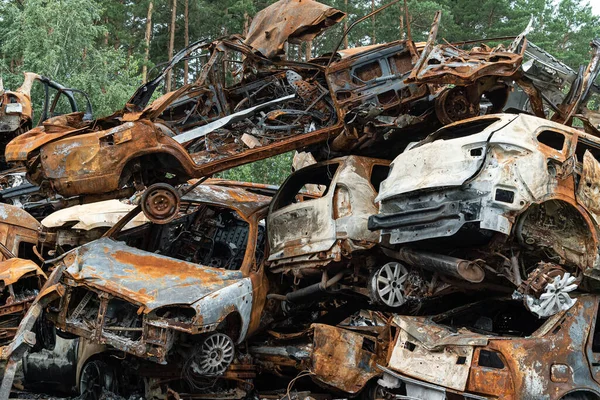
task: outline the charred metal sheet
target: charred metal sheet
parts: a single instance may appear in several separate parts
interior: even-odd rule
[[[316,383],[337,393],[343,393],[347,395],[355,395],[365,389],[369,382],[382,374],[377,365],[386,363],[389,338],[386,334],[385,327],[366,327],[362,330],[356,328],[318,324],[312,324],[308,330],[294,334],[276,335],[266,343],[255,343],[250,346],[249,351],[257,365],[264,371],[280,376],[285,376],[292,371],[309,371],[311,377]]]
[[[511,77],[519,70],[522,60],[522,55],[507,51],[502,47],[491,49],[484,45],[468,50],[464,50],[448,45],[436,45],[427,56],[422,67],[413,69],[406,82],[465,85],[485,76]]]
[[[16,258],[9,259],[0,263],[0,281],[2,281],[5,287],[14,284],[27,274],[43,277],[44,282],[46,280],[46,276],[36,263],[35,265],[32,261]]]
[[[270,203],[271,198],[262,194],[252,192],[252,184],[246,184],[241,185],[230,181],[223,183],[212,179],[203,184],[198,186],[184,196],[182,200],[192,202],[199,202],[233,208],[243,216],[249,218],[260,210],[265,208]],[[258,190],[262,189],[263,185],[258,184]]]
[[[172,259],[165,256],[144,252],[107,238],[104,238],[78,248],[66,258],[67,269],[65,273],[77,283],[87,285],[130,300],[142,307],[142,312],[147,313],[157,308],[171,304],[182,304],[191,305],[209,294],[242,280],[244,275],[239,271],[222,271],[215,269],[206,269],[202,266]]]
[[[347,393],[355,394],[361,391],[372,378],[381,375],[377,365],[385,362],[387,346],[383,339],[322,324],[313,324],[314,334],[313,352],[311,359],[312,363],[311,370],[317,379],[324,384]]]
[[[394,345],[389,365],[390,372],[394,371],[400,373],[396,377],[410,384],[428,388],[433,384],[441,390],[471,398],[486,398],[492,396],[510,399],[532,399],[537,398],[560,399],[568,393],[598,393],[600,389],[597,379],[597,370],[589,364],[597,358],[597,349],[593,344],[595,320],[598,304],[598,297],[593,295],[579,297],[577,304],[568,312],[563,312],[549,319],[525,324],[518,319],[526,318],[517,304],[515,310],[504,309],[503,314],[506,318],[512,311],[518,315],[513,322],[479,318],[469,318],[475,326],[463,326],[460,315],[468,314],[477,317],[481,311],[477,306],[467,306],[461,311],[452,311],[447,314],[430,318],[402,317],[399,335]],[[428,346],[436,343],[440,332],[449,339],[449,343]],[[510,325],[517,327],[520,323],[522,327],[510,332]],[[424,399],[429,397],[416,396],[415,398]]]
[[[11,205],[5,204],[0,204],[0,224],[4,224],[34,231],[38,231],[40,227],[40,223],[28,213],[20,208]]]
[[[69,223],[69,229],[88,231],[99,228],[106,228],[111,227],[121,218],[136,206],[117,200],[109,200],[83,205],[79,205],[56,211],[41,221],[41,223],[46,229],[60,228]],[[124,229],[128,229],[139,226],[149,221],[141,214],[126,225]]]
[[[311,40],[329,27],[341,21],[346,14],[336,9],[311,0],[281,0],[258,12],[252,20],[245,43],[252,47],[268,58],[274,58],[284,54],[284,44],[288,42],[297,44],[302,42]]]

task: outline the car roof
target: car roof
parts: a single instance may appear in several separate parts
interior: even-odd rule
[[[258,211],[268,206],[271,200],[271,197],[251,192],[239,187],[233,187],[209,184],[203,184],[198,186],[182,197],[183,201],[194,203],[200,203],[209,204],[234,209],[242,216],[247,219]]]
[[[445,129],[471,123],[478,120],[494,119],[498,119],[507,121],[512,120],[512,124],[517,124],[521,121],[526,122],[530,126],[537,126],[539,125],[572,134],[576,134],[583,138],[600,145],[600,138],[585,132],[576,128],[570,127],[563,124],[546,119],[524,113],[518,114],[498,113],[500,114],[493,114],[475,117],[466,119],[446,125],[438,130]]]

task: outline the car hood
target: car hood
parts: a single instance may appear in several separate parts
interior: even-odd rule
[[[488,344],[489,337],[485,335],[473,332],[463,328],[459,329],[454,329],[441,325],[437,324],[427,317],[418,317],[404,316],[396,315],[393,320],[394,324],[399,327],[417,340],[428,350],[437,350],[446,346],[483,346]]]
[[[76,222],[70,229],[81,229],[87,231],[98,228],[106,228],[114,226],[120,219],[130,211],[135,208],[135,205],[124,203],[115,199],[74,206],[56,211],[42,220],[42,225],[46,228],[60,228],[69,223]],[[125,230],[143,225],[149,221],[143,213],[139,213],[122,229]]]
[[[46,276],[39,266],[33,262],[28,260],[17,258],[13,258],[0,262],[0,281],[4,283],[4,285],[10,285],[16,282],[25,275],[31,272],[35,272],[35,274],[41,276],[46,280]]]
[[[65,274],[76,282],[114,295],[143,307],[145,313],[166,305],[191,305],[209,294],[243,280],[243,274],[239,271],[231,271],[199,265],[136,249],[109,238],[102,238],[75,249],[64,258],[66,266]]]

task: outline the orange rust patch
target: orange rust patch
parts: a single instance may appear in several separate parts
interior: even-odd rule
[[[114,259],[118,262],[135,266],[130,272],[145,274],[148,278],[163,279],[166,273],[176,276],[183,280],[189,277],[192,277],[206,282],[222,284],[223,280],[217,274],[204,271],[193,265],[185,262],[172,259],[167,260],[151,255],[139,255],[130,253],[123,251],[115,251],[113,254]]]

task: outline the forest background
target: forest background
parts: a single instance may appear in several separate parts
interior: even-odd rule
[[[6,89],[13,90],[20,86],[25,70],[49,77],[67,87],[80,89],[88,93],[96,117],[108,115],[122,107],[138,86],[176,51],[198,39],[214,39],[231,34],[245,34],[255,13],[276,0],[0,0],[0,74]],[[494,38],[519,35],[533,17],[533,30],[528,34],[528,39],[575,69],[589,61],[591,39],[600,37],[600,16],[593,14],[589,0],[411,0],[398,3],[358,25],[351,32],[345,45],[355,47],[407,38],[408,26],[413,40],[420,41],[426,39],[435,11],[442,10],[442,18],[437,40],[452,42],[480,39],[491,45],[499,43]],[[290,57],[301,59],[332,51],[346,25],[389,2],[385,0],[319,0],[347,13],[346,22],[333,27],[309,44],[290,49]],[[279,184],[290,171],[291,154],[286,154],[224,172],[221,176],[232,179]],[[42,96],[40,88],[31,93],[35,109],[41,107]],[[175,73],[173,85],[181,84],[184,75]]]

